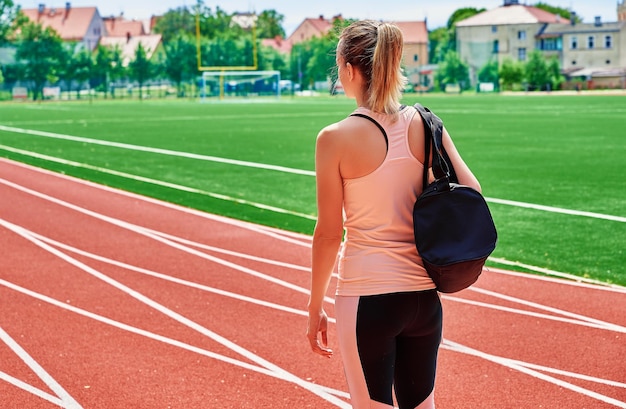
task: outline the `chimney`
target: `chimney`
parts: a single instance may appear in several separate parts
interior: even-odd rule
[[[570,14],[570,23],[573,27],[576,23],[576,12],[572,11]]]
[[[324,20],[324,17],[321,13],[319,16],[319,20]]]
[[[41,3],[38,6],[38,12],[40,15],[44,13],[45,9],[45,4]]]
[[[66,2],[65,7],[65,13],[63,21],[64,21],[68,18],[70,11],[71,7],[71,3],[70,2]]]
[[[594,24],[597,28],[598,27],[602,26],[601,17],[602,16],[597,16],[596,15]]]

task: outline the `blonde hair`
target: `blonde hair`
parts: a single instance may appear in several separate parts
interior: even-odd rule
[[[372,111],[390,114],[398,113],[402,92],[408,80],[402,73],[401,65],[403,49],[403,38],[402,33],[396,25],[368,20],[356,22],[345,28],[340,36],[340,40],[337,52],[343,59],[344,63],[349,63],[360,71],[366,82],[366,90],[369,106]]]

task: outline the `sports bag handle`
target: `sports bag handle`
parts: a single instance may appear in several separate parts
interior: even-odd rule
[[[433,146],[433,158],[432,162],[433,173],[436,180],[447,178],[449,182],[459,182],[450,159],[443,145],[442,136],[443,138],[443,122],[439,117],[427,108],[418,103],[413,106],[420,114],[424,122],[425,156],[425,160],[423,174],[423,185],[424,189],[428,184],[428,172],[430,157],[431,146]]]

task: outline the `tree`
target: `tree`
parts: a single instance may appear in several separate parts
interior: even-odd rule
[[[284,20],[284,16],[272,9],[262,11],[258,16],[256,24],[257,38],[274,38],[278,36],[285,38],[285,32],[282,26]]]
[[[440,27],[429,32],[429,62],[433,64],[441,62],[446,54],[450,49],[454,49],[454,44],[452,44],[450,40],[451,32],[447,27]]]
[[[4,44],[7,41],[9,36],[12,31],[14,22],[15,22],[19,12],[19,6],[15,5],[13,0],[0,0],[0,46]]]
[[[462,8],[455,10],[449,18],[447,22],[447,28],[452,31],[455,27],[456,23],[471,17],[477,14],[484,12],[487,9],[483,8],[479,9],[472,7],[465,7],[467,8]]]
[[[540,51],[534,50],[530,53],[528,61],[525,66],[525,76],[528,83],[529,89],[533,90],[534,89],[540,90],[545,88],[550,85],[551,87],[551,74],[549,71],[547,63]]]
[[[492,83],[498,86],[498,73],[499,65],[497,59],[492,59],[483,66],[478,73],[478,82]]]
[[[291,77],[294,81],[311,86],[317,81],[324,81],[329,79],[333,86],[337,79],[335,56],[335,52],[338,42],[339,35],[343,29],[354,21],[349,19],[334,19],[333,26],[323,37],[314,37],[301,43],[295,44],[292,49],[290,65],[291,69]]]
[[[94,57],[91,82],[91,86],[95,88],[99,91],[103,91],[106,99],[108,94],[110,73],[112,58],[112,52],[110,47],[99,44],[94,51]]]
[[[196,28],[196,21],[195,16],[185,5],[168,11],[159,19],[154,28],[154,32],[159,33],[162,35],[163,42],[166,44],[181,35],[195,36]]]
[[[110,63],[109,76],[109,80],[112,86],[110,88],[112,97],[115,98],[115,90],[114,85],[117,81],[122,79],[126,77],[128,69],[123,64],[122,50],[117,45],[111,49]]]
[[[80,99],[80,90],[82,89],[82,85],[91,78],[93,70],[93,62],[91,52],[82,46],[81,49],[76,53],[74,55],[71,63],[73,67],[74,77],[76,81],[77,85],[76,93],[77,99]]]
[[[139,43],[135,53],[135,57],[133,61],[130,62],[128,67],[131,78],[138,82],[139,86],[139,95],[140,99],[143,99],[142,89],[145,82],[152,78],[153,72],[153,63],[148,59],[146,50],[141,43]]]
[[[561,7],[557,7],[541,2],[534,4],[534,8],[535,7],[543,10],[560,16],[567,20],[571,19],[571,15],[572,11]],[[578,24],[582,22],[582,17],[576,14],[575,20]]]
[[[459,54],[455,51],[449,50],[445,56],[444,61],[439,65],[438,76],[440,85],[444,86],[447,84],[459,84],[461,89],[468,89],[470,84],[469,77],[469,67],[460,60]]]
[[[33,82],[33,98],[43,97],[43,87],[47,80],[52,78],[56,75],[60,59],[63,55],[61,38],[52,28],[48,27],[43,30],[42,25],[30,22],[27,22],[21,26],[16,53],[16,60],[24,62],[24,79],[29,80]]]
[[[61,43],[61,57],[57,66],[57,72],[60,79],[65,85],[65,90],[71,91],[72,87],[72,83],[75,77],[74,72],[75,65],[73,63],[74,52],[76,45],[73,43]]]
[[[447,28],[449,32],[447,49],[456,51],[456,24],[461,21],[471,17],[477,14],[484,12],[486,10],[483,8],[479,9],[472,7],[465,8],[456,9],[449,18],[447,22]]]
[[[164,70],[166,75],[176,84],[178,96],[182,96],[182,83],[192,78],[197,72],[197,60],[195,40],[186,35],[180,34],[177,37],[165,45],[166,59],[164,63]]]
[[[499,75],[500,81],[503,88],[511,90],[515,84],[519,84],[523,81],[524,77],[524,68],[522,64],[507,57],[502,63],[498,73]]]
[[[561,71],[558,59],[556,57],[552,57],[548,63],[548,70],[550,77],[550,81],[552,85],[552,89],[559,89],[561,85],[564,81],[564,77],[561,73]]]
[[[285,56],[280,52],[271,47],[260,47],[259,52],[258,61],[260,70],[276,70],[281,72],[281,78],[289,77],[289,68]]]

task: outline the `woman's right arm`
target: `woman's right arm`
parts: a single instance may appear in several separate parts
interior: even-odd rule
[[[312,252],[311,293],[308,306],[309,314],[309,324],[307,334],[313,351],[324,356],[330,356],[332,352],[327,345],[327,318],[323,306],[324,300],[335,264],[343,233],[343,218],[342,214],[343,198],[343,183],[339,168],[340,149],[337,136],[337,125],[331,125],[320,132],[317,138],[315,158],[318,217],[313,237]],[[321,335],[321,343],[317,335]]]
[[[458,183],[464,185],[471,187],[481,193],[481,187],[479,182],[462,158],[456,148],[448,132],[444,126],[443,133],[443,143],[445,150],[451,161],[458,179]]]

